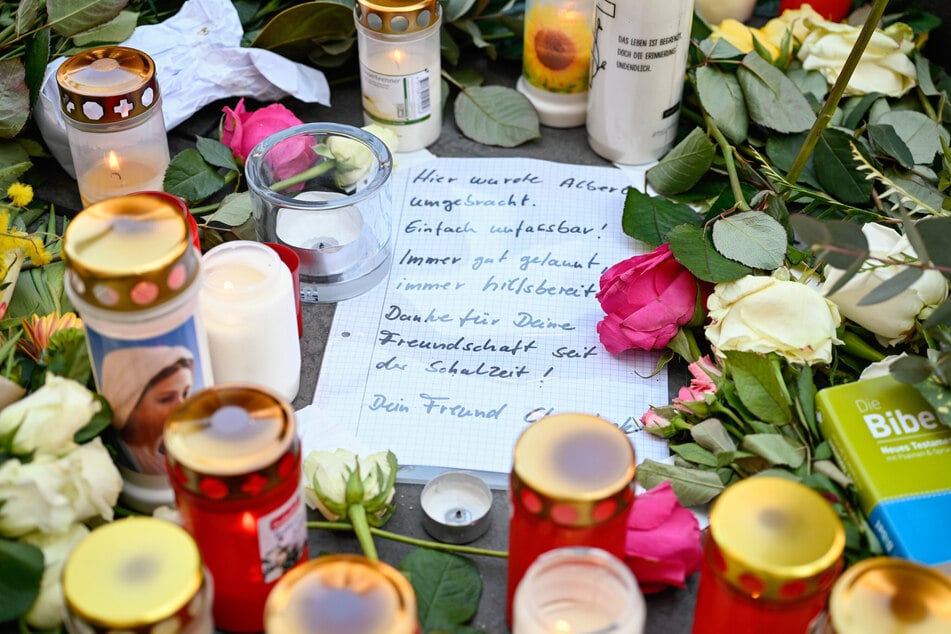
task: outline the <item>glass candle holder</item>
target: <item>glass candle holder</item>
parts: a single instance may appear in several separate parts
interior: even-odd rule
[[[351,553],[320,556],[301,565],[284,576],[269,595],[265,610],[265,634],[415,634],[419,632],[416,599],[411,585],[401,573],[388,564]]]
[[[154,62],[146,53],[129,47],[110,46],[94,48],[70,57],[58,68],[57,75],[62,110],[66,123],[67,139],[81,197],[84,206],[112,197],[143,191],[163,189],[164,176],[170,160],[168,144]]]
[[[236,240],[220,244],[209,250],[202,259],[205,274],[199,297],[200,310],[207,334],[214,375],[217,382],[244,382],[260,384],[274,390],[288,401],[293,401],[299,389],[301,360],[300,342],[298,337],[294,285],[290,271],[273,248],[259,242]]]
[[[554,632],[585,634],[642,634],[646,617],[646,604],[634,575],[624,562],[602,549],[586,547],[565,547],[546,552],[539,556],[527,570],[516,591],[514,602],[513,634],[548,634]]]
[[[200,553],[193,539],[184,529],[170,522],[149,517],[129,517],[99,526],[77,544],[69,554],[64,564],[61,581],[66,608],[64,624],[69,634],[87,634],[91,632],[163,632],[169,634],[211,634],[215,631],[212,619],[212,582],[203,567]]]
[[[593,35],[594,0],[528,0],[525,6],[522,73],[515,87],[530,100],[538,113],[540,123],[551,127],[566,128],[583,125],[586,119],[588,83]]]
[[[254,208],[257,237],[260,241],[289,246],[300,258],[299,279],[302,300],[308,302],[335,302],[360,295],[379,283],[388,273],[392,262],[392,234],[390,184],[392,157],[386,146],[378,137],[357,127],[328,123],[309,123],[290,128],[269,137],[257,145],[246,160],[245,172]]]
[[[511,506],[506,610],[508,622],[512,624],[512,607],[515,590],[529,566],[544,552],[566,546],[589,546],[601,548],[619,558],[623,558],[628,515],[634,498],[635,453],[629,439],[618,427],[605,419],[585,414],[566,413],[547,416],[531,424],[521,435],[515,445],[513,465],[510,477],[510,502]]]
[[[441,4],[436,0],[356,0],[354,11],[360,67],[362,99],[365,124],[375,123],[389,128],[397,135],[399,152],[405,152],[423,149],[438,139],[442,125],[440,29],[441,21]]]
[[[260,386],[245,384],[226,384],[200,390],[181,405],[168,420],[164,433],[170,478],[175,491],[175,500],[186,530],[193,536],[215,581],[214,616],[216,627],[231,632],[258,632],[263,629],[264,607],[269,592],[286,572],[308,558],[306,514],[301,487],[301,452],[292,407],[276,394]]]
[[[823,610],[831,588],[843,566],[844,528],[831,504],[815,491],[800,483],[780,477],[758,476],[745,479],[731,485],[720,494],[711,508],[709,526],[704,539],[704,551],[692,630],[692,634],[719,634],[726,631],[744,634],[802,634]]]
[[[113,424],[105,440],[115,449],[116,462],[123,477],[123,501],[136,509],[150,514],[157,506],[174,504],[174,496],[167,478],[162,438],[164,421],[191,391],[212,384],[212,372],[205,330],[198,309],[198,295],[201,284],[201,259],[186,225],[187,210],[181,200],[165,193],[143,193],[107,199],[83,209],[67,226],[64,237],[63,254],[68,266],[65,289],[82,320],[97,389],[112,406]]]

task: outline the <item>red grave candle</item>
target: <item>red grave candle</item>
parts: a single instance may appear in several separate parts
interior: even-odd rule
[[[301,489],[301,457],[293,410],[283,398],[261,387],[239,384],[226,384],[196,392],[173,413],[166,424],[164,436],[169,473],[184,526],[197,543],[214,582],[214,618],[217,628],[234,632],[262,632],[264,608],[268,594],[284,573],[308,558],[306,515]]]

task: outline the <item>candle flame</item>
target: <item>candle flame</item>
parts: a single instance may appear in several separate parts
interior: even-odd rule
[[[120,171],[121,165],[118,155],[113,151],[110,150],[106,159],[112,178],[118,182],[121,186],[123,182],[122,176]]]
[[[401,49],[395,49],[389,53],[391,58],[398,68],[403,61],[405,55]]]
[[[241,525],[242,529],[248,532],[255,532],[257,527],[256,522],[254,515],[247,511],[242,514],[241,519]]]
[[[553,634],[571,634],[574,630],[569,622],[563,619],[557,619],[553,624]]]

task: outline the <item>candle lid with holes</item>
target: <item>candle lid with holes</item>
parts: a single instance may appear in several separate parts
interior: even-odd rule
[[[795,600],[830,587],[840,569],[845,542],[844,528],[831,504],[815,491],[799,482],[779,477],[756,476],[745,479],[731,485],[722,492],[712,506],[709,527],[714,567],[728,583],[753,597],[783,601]]]
[[[70,268],[71,289],[92,306],[113,311],[139,311],[157,307],[185,292],[196,279],[200,270],[200,258],[197,250],[191,248],[188,228],[180,208],[169,199],[149,194],[135,194],[110,198],[86,207],[67,226],[64,237],[63,256]]]
[[[200,552],[194,540],[184,529],[173,523],[149,517],[130,517],[102,525],[83,538],[70,553],[63,567],[62,578],[63,593],[69,613],[97,632],[120,630],[127,632],[178,632],[210,609],[210,594],[201,591],[206,585]]]
[[[175,410],[166,422],[164,433],[170,476],[175,483],[199,496],[216,500],[252,498],[279,485],[293,474],[301,448],[296,437],[294,412],[289,403],[269,389],[257,385],[233,383],[203,389],[192,395]]]
[[[160,103],[158,86],[155,76],[155,63],[149,55],[136,49],[118,46],[105,46],[91,49],[75,55],[66,60],[57,71],[62,113],[69,119],[84,124],[107,124],[132,120],[147,112]]]
[[[422,30],[438,22],[441,14],[441,8],[438,0],[357,0],[355,4],[355,16],[358,22],[370,30],[387,35],[400,35]]]

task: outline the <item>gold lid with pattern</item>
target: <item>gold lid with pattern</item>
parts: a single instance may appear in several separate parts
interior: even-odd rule
[[[62,587],[67,609],[95,631],[152,632],[179,632],[209,606],[194,603],[211,600],[200,590],[205,582],[200,552],[193,538],[182,527],[170,522],[150,517],[130,517],[101,525],[84,538],[69,554],[62,571]]]
[[[441,6],[438,0],[356,0],[354,8],[355,18],[361,25],[370,30],[387,35],[398,35],[416,32],[438,23],[441,16]]]
[[[294,475],[300,456],[300,446],[295,429],[295,414],[290,404],[271,390],[258,385],[231,383],[213,386],[194,393],[171,414],[165,425],[164,438],[171,477],[174,482],[199,496],[215,500],[251,498],[280,484]]]
[[[70,57],[56,70],[62,111],[67,118],[83,124],[107,124],[132,120],[144,114],[160,103],[158,84],[155,77],[155,63],[149,55],[136,49],[118,46],[105,46],[91,49]]]
[[[709,536],[712,542],[707,554],[715,570],[731,585],[752,597],[788,601],[811,595],[831,586],[841,568],[845,539],[844,528],[833,507],[819,493],[796,481],[782,477],[754,476],[729,485],[715,500],[710,513]]]
[[[531,424],[520,436],[515,446],[511,483],[512,497],[532,514],[549,516],[556,523],[567,526],[592,526],[606,522],[627,509],[633,494],[632,484],[635,473],[635,455],[633,447],[626,435],[614,424],[598,416],[576,413],[564,413],[546,416]]]
[[[110,198],[86,207],[67,226],[64,237],[63,256],[70,268],[70,284],[73,291],[92,306],[113,311],[141,311],[157,307],[185,292],[197,278],[200,270],[200,257],[196,249],[192,248],[187,224],[181,209],[168,197],[142,193]]]
[[[889,557],[874,557],[855,564],[846,570],[833,586],[829,601],[830,620],[836,634],[896,633],[935,634],[951,632],[951,577],[935,569],[908,560]]]

